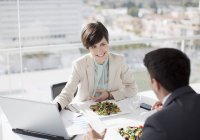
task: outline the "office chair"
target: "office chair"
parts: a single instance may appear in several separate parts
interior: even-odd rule
[[[56,99],[54,98],[57,97],[65,86],[67,82],[60,82],[62,83],[53,84],[51,87],[51,94],[52,100]],[[78,87],[74,94],[74,98],[75,97],[78,89]]]

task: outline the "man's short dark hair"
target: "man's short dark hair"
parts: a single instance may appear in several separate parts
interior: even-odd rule
[[[109,37],[108,32],[104,25],[100,22],[98,21],[94,23],[90,23],[85,26],[82,31],[81,36],[81,40],[83,44],[86,49],[90,49],[88,48],[91,47],[95,44],[101,41],[104,36],[108,43],[109,41]]]
[[[180,87],[189,85],[190,69],[190,61],[188,57],[181,51],[177,49],[169,48],[162,48],[150,52],[146,54],[144,59],[143,61],[145,66],[146,66],[151,78],[153,78],[160,82],[163,87],[169,92],[171,92]]]

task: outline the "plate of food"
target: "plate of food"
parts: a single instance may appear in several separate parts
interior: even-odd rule
[[[95,102],[89,105],[89,107],[90,111],[97,115],[101,118],[114,116],[119,115],[130,113],[130,111],[127,107],[123,106],[117,102],[112,100],[108,100],[108,101],[99,102]]]
[[[71,106],[80,112],[81,112],[86,115],[90,115],[88,116],[94,115],[100,118],[109,117],[119,115],[131,113],[131,109],[123,104],[120,103],[113,100],[108,100],[100,102],[95,102],[91,100],[88,101],[80,103],[71,104]]]
[[[142,134],[142,132],[143,126],[141,125],[137,126],[128,126],[124,128],[119,128],[118,131],[120,135],[125,139],[123,140],[139,140]]]
[[[95,104],[90,105],[90,109],[94,112],[101,116],[108,116],[113,114],[117,114],[117,113],[121,112],[121,110],[119,106],[115,103],[107,101],[103,102],[98,102]]]

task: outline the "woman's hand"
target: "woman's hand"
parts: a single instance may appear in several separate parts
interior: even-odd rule
[[[90,98],[96,102],[104,101],[104,100],[108,99],[109,95],[110,95],[108,91],[105,91],[103,90],[98,89],[95,91],[101,95],[98,97],[94,97],[94,96]]]
[[[155,110],[159,110],[157,111],[161,110],[163,105],[162,102],[158,101],[156,102],[155,103],[152,107],[152,110],[157,109]]]
[[[89,123],[89,130],[86,134],[86,136],[85,134],[83,140],[103,140],[105,136],[107,129],[104,129],[104,131],[100,133],[96,132],[91,126]]]

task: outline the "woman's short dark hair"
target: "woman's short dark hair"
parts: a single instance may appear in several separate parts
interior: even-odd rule
[[[90,49],[88,48],[91,47],[95,44],[101,41],[104,36],[108,43],[109,41],[109,37],[108,32],[104,25],[100,22],[98,21],[94,23],[90,23],[85,26],[82,31],[81,36],[81,40],[83,44],[83,45],[86,49]]]
[[[145,66],[146,66],[151,78],[153,78],[160,82],[163,87],[169,92],[173,92],[176,89],[185,86],[189,85],[190,69],[190,61],[188,57],[181,51],[177,49],[169,48],[162,48],[150,52],[146,54],[144,59],[143,61]]]

